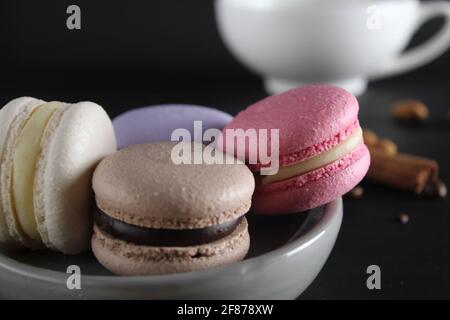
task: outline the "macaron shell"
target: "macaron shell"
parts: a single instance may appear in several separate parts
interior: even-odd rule
[[[233,233],[222,239],[208,244],[192,247],[152,247],[140,246],[112,238],[95,227],[94,235],[92,239],[92,249],[99,262],[111,271],[117,274],[130,276],[164,274],[195,271],[218,266],[237,261],[242,260],[248,252],[250,242],[247,223],[245,217]]]
[[[302,160],[305,156],[311,157],[323,151],[314,147],[328,141],[325,147],[330,148],[344,138],[340,133],[348,131],[357,124],[357,116],[359,108],[356,98],[351,94],[343,89],[328,85],[312,85],[290,90],[277,95],[271,96],[252,105],[240,113],[226,126],[224,130],[229,129],[267,129],[270,144],[270,130],[279,128],[279,143],[280,165]],[[306,149],[311,149],[305,154],[299,152]],[[247,158],[249,149],[247,143],[246,152]],[[223,147],[219,141],[219,147]],[[232,153],[236,151],[226,150]]]
[[[28,97],[21,97],[13,100],[2,108],[0,114],[2,126],[0,128],[0,138],[1,158],[0,169],[0,194],[1,198],[0,205],[0,241],[9,245],[13,244],[19,246],[35,247],[38,245],[30,242],[21,229],[12,209],[12,202],[10,186],[11,186],[11,172],[15,146],[16,139],[20,133],[27,120],[34,109],[44,101]]]
[[[91,182],[92,173],[98,163],[105,157],[116,151],[116,143],[113,128],[110,120],[103,108],[93,102],[79,102],[55,113],[49,123],[41,141],[42,153],[37,163],[34,190],[34,203],[38,229],[45,244],[49,247],[67,254],[75,254],[88,250],[92,229],[91,217],[92,213],[93,197]]]
[[[134,109],[118,116],[113,120],[113,124],[116,134],[117,141],[119,149],[133,145],[151,142],[164,141],[171,141],[171,135],[174,130],[180,128],[186,128],[191,134],[192,140],[194,140],[194,121],[202,120],[202,126],[203,132],[211,128],[222,130],[225,125],[231,121],[232,116],[222,111],[212,108],[202,106],[182,104],[168,104],[166,105],[158,105]]]
[[[300,212],[314,208],[330,202],[346,193],[356,186],[363,178],[367,172],[370,164],[370,155],[368,149],[364,144],[360,144],[358,148],[349,155],[327,166],[304,175],[258,188],[253,197],[253,204],[251,212],[263,214],[282,214]]]
[[[6,104],[0,111],[0,167],[3,160],[3,150],[8,133],[10,124],[16,116],[25,105],[33,100],[33,98],[27,97],[21,97],[13,100]],[[13,241],[12,240],[9,234],[8,228],[6,220],[6,215],[2,207],[3,207],[0,200],[0,242],[8,244]],[[2,193],[1,184],[0,185],[0,194]]]
[[[172,150],[179,142],[160,142],[133,146],[119,151],[101,162],[95,171],[93,178],[93,188],[95,192],[98,207],[107,214],[119,220],[132,224],[145,227],[180,229],[200,228],[222,223],[236,218],[246,213],[250,206],[255,184],[253,175],[245,164],[229,155],[225,155],[225,161],[230,161],[235,164],[182,164],[178,165],[172,162],[171,155]],[[190,148],[193,144],[186,142],[181,142]],[[201,148],[202,144],[195,144]]]

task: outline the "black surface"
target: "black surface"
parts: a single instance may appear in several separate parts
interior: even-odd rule
[[[214,24],[211,0],[169,0],[121,2],[117,4],[110,1],[70,1],[81,5],[85,19],[82,31],[73,33],[65,28],[65,10],[69,1],[43,1],[1,0],[0,5],[0,35],[4,43],[0,55],[0,105],[17,96],[29,95],[49,100],[59,99],[65,101],[93,100],[103,105],[112,117],[130,108],[151,104],[177,102],[210,105],[235,114],[251,103],[265,96],[260,81],[236,62],[229,54],[221,42]],[[316,280],[303,295],[304,299],[450,298],[450,200],[421,199],[408,194],[365,183],[365,195],[361,200],[345,201],[344,222],[336,245],[326,265]],[[450,105],[450,52],[423,68],[392,79],[371,84],[366,94],[360,97],[362,125],[373,129],[381,136],[390,138],[397,142],[401,151],[435,158],[440,164],[442,180],[450,185],[450,125],[447,115]],[[417,98],[423,100],[431,109],[431,119],[424,125],[413,127],[403,126],[392,121],[389,114],[390,103],[401,98]],[[382,290],[370,292],[366,287],[366,267],[373,264],[380,265]],[[435,21],[426,26],[412,43],[420,42],[440,25]],[[410,222],[403,226],[395,220],[400,211],[410,214]]]

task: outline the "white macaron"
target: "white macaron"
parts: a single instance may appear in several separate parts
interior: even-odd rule
[[[57,102],[48,102],[28,97],[23,97],[12,100],[0,110],[0,244],[38,249],[46,247],[67,254],[77,254],[89,248],[92,226],[91,220],[93,200],[93,194],[91,186],[91,177],[96,165],[106,156],[116,151],[116,144],[114,132],[110,119],[101,106],[91,102],[83,102],[72,104]]]

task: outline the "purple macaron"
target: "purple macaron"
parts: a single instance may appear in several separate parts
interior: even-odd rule
[[[115,131],[117,140],[118,148],[124,148],[133,145],[150,142],[163,141],[170,141],[172,133],[175,129],[182,128],[187,129],[194,138],[194,121],[202,121],[202,133],[211,128],[222,130],[232,119],[232,116],[222,111],[212,108],[202,106],[182,104],[167,104],[165,105],[158,105],[133,109],[118,116],[113,120],[113,124]]]

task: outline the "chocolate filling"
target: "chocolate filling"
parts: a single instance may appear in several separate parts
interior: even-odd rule
[[[139,245],[165,247],[180,247],[193,246],[205,244],[218,240],[232,233],[240,223],[242,217],[237,219],[213,226],[197,229],[160,229],[148,228],[132,225],[113,218],[98,209],[95,214],[95,224],[103,231],[115,238]]]

